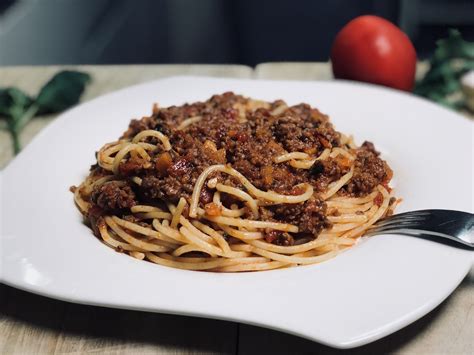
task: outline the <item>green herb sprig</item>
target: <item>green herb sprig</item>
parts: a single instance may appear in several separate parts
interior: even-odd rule
[[[0,117],[5,120],[0,120],[1,128],[7,130],[10,134],[12,138],[14,153],[16,154],[22,149],[19,140],[19,134],[24,127],[33,117],[45,114],[58,113],[65,110],[78,103],[80,98],[91,78],[89,74],[75,71],[61,71],[43,86],[37,96],[34,99],[22,91],[14,87],[4,88],[0,88]]]
[[[456,109],[463,107],[463,102],[461,99],[454,101],[450,100],[449,96],[460,90],[460,78],[469,71],[474,69],[474,43],[463,40],[462,36],[458,30],[450,29],[448,38],[437,41],[437,48],[429,61],[430,69],[421,80],[416,83],[414,93],[444,105]]]

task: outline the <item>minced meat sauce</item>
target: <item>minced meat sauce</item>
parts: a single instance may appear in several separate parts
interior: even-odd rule
[[[197,178],[207,166],[218,164],[229,164],[262,190],[271,190],[281,194],[302,194],[301,189],[294,187],[301,183],[310,183],[314,188],[315,194],[309,200],[299,204],[284,204],[260,207],[260,219],[282,222],[297,225],[300,231],[298,235],[268,230],[265,236],[266,241],[282,245],[292,245],[298,241],[318,234],[322,229],[332,227],[326,216],[326,203],[319,198],[320,193],[326,190],[329,184],[348,172],[349,168],[336,159],[329,158],[323,161],[318,161],[309,169],[295,169],[288,162],[275,163],[274,158],[286,152],[304,152],[312,156],[318,156],[327,148],[341,147],[341,135],[333,127],[326,115],[306,104],[292,106],[273,114],[284,102],[280,100],[246,112],[243,120],[241,107],[246,107],[247,98],[228,92],[221,95],[215,95],[207,101],[159,109],[155,108],[152,116],[132,121],[122,138],[130,139],[143,130],[158,130],[169,138],[173,150],[166,152],[161,148],[151,153],[152,161],[148,162],[138,157],[129,159],[121,163],[118,171],[125,177],[138,176],[143,180],[140,186],[131,182],[108,182],[94,189],[91,196],[94,211],[119,213],[123,215],[130,214],[129,208],[137,204],[155,203],[162,201],[176,203],[181,196],[190,199]],[[366,196],[379,184],[387,185],[393,173],[370,142],[366,142],[359,148],[354,150],[355,161],[353,178],[337,193],[352,196]],[[239,181],[225,174],[215,173],[211,177],[216,177],[224,184],[241,187]],[[205,184],[200,197],[200,202],[203,207],[212,201],[213,192]],[[200,121],[180,130],[176,129],[186,118],[201,116]],[[222,194],[222,201],[228,208],[233,204],[244,206],[230,195]],[[93,165],[92,172],[99,175],[106,174],[98,165]],[[157,143],[156,138],[147,138],[150,143]],[[250,212],[245,218],[253,218]]]

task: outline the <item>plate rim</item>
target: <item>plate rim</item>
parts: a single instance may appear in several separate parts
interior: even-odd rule
[[[43,296],[69,302],[122,309],[132,309],[152,312],[172,314],[236,321],[247,324],[262,326],[298,336],[333,347],[344,349],[351,348],[363,345],[381,338],[402,328],[425,315],[435,308],[453,292],[469,272],[472,267],[472,265],[466,267],[465,273],[459,279],[452,282],[452,286],[450,291],[446,296],[442,296],[431,304],[426,304],[416,312],[409,315],[405,319],[399,320],[395,326],[380,332],[376,335],[369,336],[365,338],[353,341],[343,342],[335,340],[330,341],[308,337],[301,334],[277,327],[271,327],[266,324],[261,324],[231,317],[221,316],[210,316],[207,311],[205,314],[163,310],[158,307],[155,310],[122,306],[104,303],[98,303],[81,300],[73,297],[63,297],[59,295],[39,291],[33,287],[24,287],[21,282],[17,283],[12,282],[4,278],[3,273],[0,274],[0,281],[7,285]],[[0,194],[3,187],[3,176],[15,167],[15,162],[26,152],[34,148],[35,143],[41,140],[43,136],[48,134],[53,128],[67,120],[63,117],[68,116],[72,111],[83,109],[85,105],[94,104],[106,97],[111,97],[133,89],[142,88],[170,80],[208,80],[223,81],[227,80],[245,82],[255,81],[276,83],[277,82],[292,82],[300,84],[316,84],[312,81],[284,80],[271,80],[228,78],[219,78],[199,76],[189,76],[174,76],[137,84],[130,86],[98,96],[62,113],[49,124],[40,131],[17,157],[11,160],[0,172]],[[362,86],[372,89],[381,90],[394,93],[412,99],[429,104],[438,109],[442,109],[452,117],[456,116],[465,123],[467,119],[461,115],[439,106],[425,99],[417,97],[413,95],[392,89],[370,84],[338,80],[336,81],[317,81],[317,84],[340,84],[353,87]],[[3,218],[2,204],[0,202],[0,218]]]

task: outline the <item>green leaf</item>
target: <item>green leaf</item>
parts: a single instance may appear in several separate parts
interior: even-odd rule
[[[460,77],[470,70],[474,69],[474,43],[463,40],[459,30],[450,29],[448,38],[437,41],[437,48],[430,60],[430,69],[425,75],[423,79],[417,82],[414,91],[415,94],[426,97],[431,100],[450,107],[456,108],[462,106],[462,101],[454,105],[447,101],[446,97],[460,90]]]
[[[439,40],[437,42],[437,48],[433,56],[432,61],[437,62],[435,63],[455,58],[461,58],[474,60],[474,43],[468,42],[463,39],[459,31],[455,29],[450,29],[448,38]]]
[[[28,108],[32,103],[32,99],[26,94],[22,91],[18,89],[10,87],[11,88],[6,88],[0,89],[0,115],[12,119],[18,119]]]
[[[5,88],[0,90],[0,115],[6,118],[6,128],[10,134],[12,139],[15,155],[20,150],[19,133],[18,124],[24,115],[32,105],[32,99],[26,94],[20,90],[15,88]]]
[[[47,83],[42,88],[35,101],[38,106],[38,113],[40,114],[60,112],[78,103],[80,97],[85,89],[85,86],[90,82],[91,78],[89,74],[75,71],[62,71],[57,74]]]
[[[37,97],[36,100],[32,100],[29,96],[20,90],[15,88],[6,88],[0,89],[0,117],[6,117],[5,124],[0,127],[5,126],[12,138],[13,146],[15,154],[20,151],[20,145],[19,134],[25,125],[38,113],[56,113],[64,110],[76,104],[91,78],[88,74],[74,71],[62,71],[54,76],[49,82],[44,85]]]

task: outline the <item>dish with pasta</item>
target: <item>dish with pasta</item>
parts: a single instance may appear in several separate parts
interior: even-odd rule
[[[318,263],[329,259],[355,244],[368,228],[378,220],[392,213],[398,202],[389,186],[393,173],[370,141],[357,146],[351,137],[336,131],[326,115],[306,104],[289,106],[283,101],[266,102],[248,98],[228,92],[211,97],[208,101],[161,108],[155,103],[151,116],[132,120],[127,130],[118,140],[104,145],[96,154],[97,162],[91,168],[88,177],[78,187],[72,186],[76,204],[97,237],[107,245],[130,256],[166,266],[190,270],[233,272],[266,270]]]

